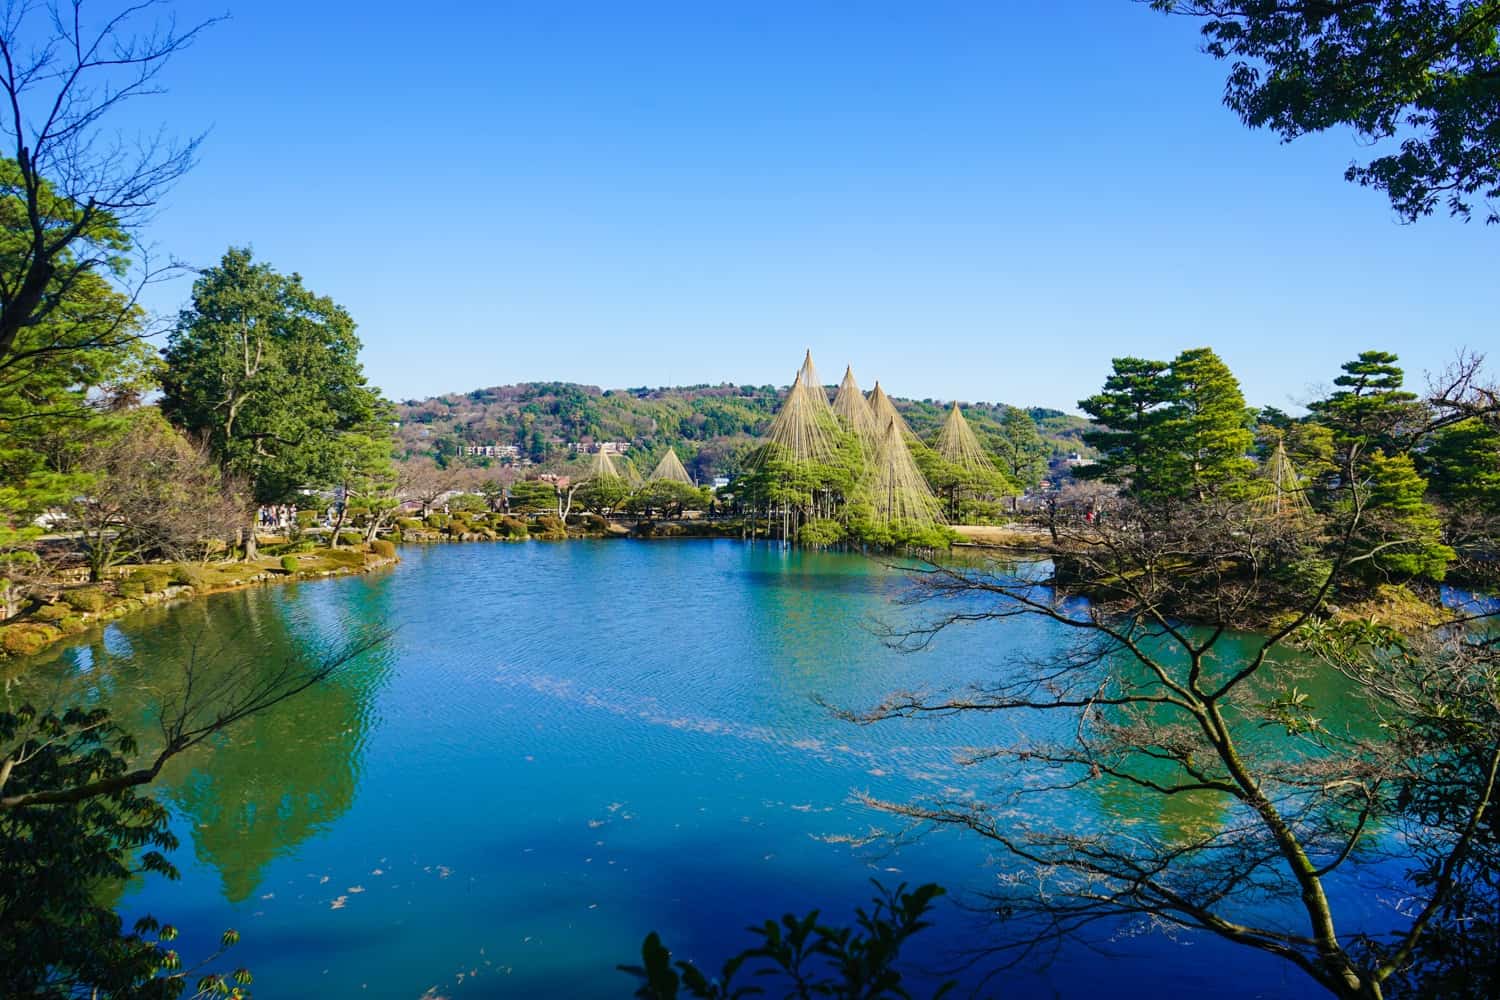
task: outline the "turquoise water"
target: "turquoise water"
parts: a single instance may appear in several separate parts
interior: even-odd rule
[[[1042,621],[1016,620],[952,632],[918,655],[892,652],[871,631],[872,622],[899,620],[903,577],[870,559],[709,541],[662,543],[472,544],[403,549],[403,564],[383,574],[237,592],[143,614],[112,627],[86,644],[51,654],[29,683],[76,679],[105,695],[122,718],[149,733],[149,706],[184,656],[249,657],[262,664],[300,655],[364,622],[395,626],[395,638],[327,684],[237,728],[222,744],[175,762],[159,785],[181,839],[181,882],[145,881],[120,902],[128,915],[149,911],[184,928],[183,955],[208,952],[220,929],[234,925],[244,937],[232,960],[254,970],[257,997],[628,997],[633,984],[613,967],[636,958],[641,936],[655,928],[679,955],[712,962],[750,942],[739,929],[769,916],[816,907],[841,917],[871,896],[870,880],[942,883],[970,901],[1008,869],[972,836],[944,830],[898,848],[865,836],[900,824],[854,801],[857,792],[898,800],[924,795],[999,795],[1011,786],[1004,770],[973,771],[954,764],[964,748],[1017,740],[1022,720],[990,717],[856,726],[835,719],[813,699],[864,707],[892,690],[963,684],[1000,671],[1008,657],[1048,652],[1060,638]],[[1105,987],[1116,996],[1314,996],[1300,973],[1211,939],[1124,931],[1096,948],[1064,948],[1047,967],[1003,973],[992,992],[1005,997],[1084,996]],[[947,967],[1006,928],[947,904],[935,929],[916,938],[911,956],[922,967]],[[1071,799],[1081,824],[1137,815],[1149,804],[1106,795]]]

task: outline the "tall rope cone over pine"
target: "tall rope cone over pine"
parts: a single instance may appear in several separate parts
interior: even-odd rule
[[[1255,512],[1263,517],[1298,516],[1311,513],[1312,508],[1302,480],[1286,452],[1284,441],[1278,440],[1275,448],[1261,469],[1261,476],[1266,482],[1265,492],[1255,500]]]
[[[763,450],[763,455],[778,449],[784,457],[799,464],[826,461],[834,454],[836,424],[825,397],[820,403],[821,392],[805,391],[802,374],[800,370],[781,408],[774,419],[769,432],[771,448]]]
[[[674,450],[669,447],[648,478],[650,482],[665,481],[679,482],[692,485],[693,481]]]
[[[869,405],[874,415],[879,433],[879,437],[883,439],[886,427],[893,422],[903,436],[911,433],[910,428],[900,414],[877,380],[869,398]]]
[[[960,409],[959,405],[955,400],[935,442],[936,450],[945,461],[971,472],[994,472],[995,468]]]
[[[830,414],[832,413],[825,387],[819,378],[809,348],[805,355],[804,361],[798,373],[798,378],[804,390],[815,404],[816,408]]]
[[[898,416],[887,421],[874,456],[870,479],[873,502],[878,516],[886,522],[901,522],[929,527],[944,522],[934,495],[911,455],[903,425]]]
[[[875,416],[859,387],[852,371],[852,366],[848,366],[833,403],[834,412],[859,438],[867,453],[873,453],[879,439],[879,431]]]

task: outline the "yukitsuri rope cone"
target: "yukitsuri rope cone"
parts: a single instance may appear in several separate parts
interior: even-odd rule
[[[615,465],[628,485],[633,489],[637,489],[644,485],[644,480],[634,463],[626,456],[621,455]]]
[[[800,464],[827,461],[835,451],[834,435],[836,425],[826,399],[819,403],[820,393],[806,391],[799,372],[780,410],[774,419],[769,432],[770,444],[776,448],[761,449],[762,461],[773,451],[777,449],[793,462]]]
[[[803,388],[819,406],[821,410],[832,413],[825,388],[819,378],[811,356],[810,348],[808,349],[803,363],[798,373],[798,378]]]
[[[873,452],[878,443],[879,433],[874,414],[859,387],[849,365],[833,403],[833,410],[859,438],[867,451]]]
[[[648,477],[648,481],[652,482],[663,481],[671,481],[692,485],[693,481],[673,449],[669,448],[665,454]]]
[[[890,423],[894,422],[902,435],[911,434],[909,427],[877,380],[868,401],[875,418],[880,438],[883,439],[885,430]]]
[[[619,478],[624,478],[618,470],[609,453],[601,449],[594,454],[590,464],[590,478],[599,479],[608,477]]]
[[[903,427],[898,425],[898,417],[887,421],[874,456],[870,480],[876,512],[885,522],[901,522],[930,527],[943,521],[935,497],[912,457]]]
[[[960,410],[959,404],[955,401],[935,441],[935,449],[945,461],[971,472],[994,472],[996,468]]]
[[[1299,516],[1311,513],[1311,505],[1296,469],[1286,453],[1284,441],[1278,440],[1275,448],[1261,469],[1261,478],[1271,486],[1264,494],[1256,499],[1254,504],[1257,514],[1264,517]]]

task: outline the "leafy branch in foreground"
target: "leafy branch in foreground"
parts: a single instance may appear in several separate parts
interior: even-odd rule
[[[38,708],[29,703],[0,706],[0,906],[0,994],[44,998],[112,997],[169,1000],[181,997],[238,997],[251,978],[244,969],[226,975],[206,970],[238,937],[226,931],[214,953],[189,967],[171,946],[176,930],[146,916],[129,931],[114,908],[129,879],[148,872],[174,879],[178,874],[166,855],[177,846],[167,811],[143,790],[169,761],[258,712],[266,711],[310,688],[385,639],[374,634],[321,657],[267,665],[252,655],[227,661],[193,651],[175,691],[159,695],[160,748],[142,755],[138,742],[101,707]]]
[[[766,994],[771,983],[778,983],[784,998],[830,997],[857,1000],[911,997],[896,966],[902,946],[913,935],[930,925],[925,917],[944,889],[929,883],[908,893],[904,884],[891,891],[875,883],[879,891],[870,910],[857,909],[855,927],[834,927],[820,923],[818,910],[799,918],[790,914],[747,929],[763,942],[726,960],[717,978],[712,979],[690,961],[672,961],[671,954],[655,932],[646,937],[642,950],[643,964],[618,967],[641,981],[635,996],[644,1000],[673,1000],[680,996],[713,1000],[724,1000]],[[954,983],[943,983],[932,996],[940,997],[950,992]],[[754,984],[743,983],[746,977],[754,977]]]

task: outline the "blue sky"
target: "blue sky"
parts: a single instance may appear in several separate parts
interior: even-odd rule
[[[1499,228],[1440,219],[1400,226],[1381,196],[1343,182],[1343,166],[1365,152],[1345,133],[1280,145],[1272,135],[1247,131],[1220,102],[1225,67],[1199,52],[1196,25],[1124,0],[982,3],[367,3],[263,0],[241,4],[166,72],[167,96],[138,104],[131,113],[184,134],[208,130],[200,165],[175,188],[149,233],[160,249],[205,266],[239,243],[345,305],[358,320],[369,377],[396,399],[543,378],[620,387],[721,381],[785,384],[808,346],[829,381],[850,361],[866,387],[878,376],[893,394],[1067,407],[1097,388],[1116,355],[1164,356],[1211,344],[1240,376],[1251,402],[1289,406],[1367,346],[1397,351],[1415,374],[1495,341]],[[158,290],[153,305],[174,310],[189,292],[185,281]],[[221,7],[184,1],[182,17]]]

